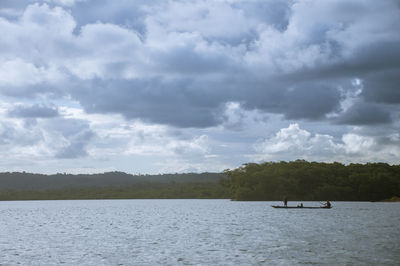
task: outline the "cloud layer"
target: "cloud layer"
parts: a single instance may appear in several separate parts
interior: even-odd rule
[[[120,1],[4,1],[0,6],[0,30],[6,38],[0,38],[0,94],[3,100],[2,127],[3,142],[14,147],[22,147],[18,135],[27,130],[33,130],[37,140],[48,152],[46,159],[61,165],[64,158],[96,158],[89,150],[104,145],[116,145],[118,138],[108,137],[100,132],[113,130],[122,126],[104,121],[105,117],[118,117],[119,124],[141,125],[149,130],[153,126],[164,128],[158,137],[153,136],[143,142],[135,140],[135,132],[126,139],[126,144],[115,148],[128,156],[139,155],[144,146],[164,150],[158,154],[174,154],[173,161],[204,170],[213,158],[221,168],[234,166],[250,157],[278,160],[300,157],[312,151],[313,156],[328,159],[327,147],[343,162],[373,160],[396,162],[395,154],[383,144],[389,142],[397,146],[396,137],[399,131],[400,75],[400,12],[399,1],[330,0],[326,1]],[[277,148],[290,145],[279,137],[269,138],[278,131],[282,135],[288,129],[297,130],[298,142],[296,149],[281,150]],[[376,155],[366,157],[348,151],[356,149],[347,142],[368,143],[377,150]],[[228,158],[232,150],[204,149],[206,142],[219,147],[224,145],[237,148],[233,153],[243,153],[241,158]],[[104,168],[102,162],[87,160],[91,168]],[[61,144],[53,146],[47,139],[58,136]],[[162,168],[149,161],[150,172]],[[232,139],[220,140],[219,135],[225,135]],[[32,144],[29,149],[38,151],[38,147]],[[257,144],[261,146],[252,150],[246,149]],[[260,144],[260,139],[270,139]],[[167,132],[179,132],[176,136]],[[121,168],[112,162],[112,167]]]

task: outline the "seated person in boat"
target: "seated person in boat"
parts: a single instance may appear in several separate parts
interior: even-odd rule
[[[329,208],[331,208],[331,204],[330,201],[326,201],[326,204],[325,202],[324,207]]]

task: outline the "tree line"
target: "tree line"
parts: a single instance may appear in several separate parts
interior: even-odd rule
[[[151,183],[138,183],[133,185],[118,187],[113,186],[105,187],[95,187],[73,188],[38,190],[0,190],[0,200],[49,200],[106,199],[224,199],[228,198],[228,189],[214,182],[212,183],[178,183],[174,182],[166,183]]]
[[[132,187],[139,183],[149,183],[153,184],[158,183],[162,184],[167,183],[218,183],[221,177],[221,173],[193,173],[146,175],[134,175],[122,172],[115,171],[113,172],[109,172],[93,174],[73,174],[61,173],[49,175],[20,172],[4,172],[0,173],[0,191],[9,190],[30,190],[34,191],[41,190],[57,190],[69,188],[79,189],[82,188],[109,187]]]
[[[228,189],[220,184],[221,173],[192,173],[176,174],[142,175],[134,175],[121,172],[109,172],[97,174],[80,174],[76,175],[59,173],[52,175],[37,174],[22,172],[4,172],[0,174],[0,200],[57,200],[80,199],[213,199],[228,198]]]
[[[0,200],[39,200],[62,199],[179,199],[183,198],[204,199],[220,199],[270,201],[283,200],[284,196],[293,201],[320,201],[324,200],[341,201],[379,201],[392,198],[399,199],[400,195],[400,165],[391,165],[384,163],[350,164],[309,162],[302,160],[283,162],[248,163],[232,170],[226,170],[222,173],[143,175],[132,175],[121,172],[110,172],[101,174],[85,175],[74,175],[66,174],[46,175],[14,172],[0,173]]]
[[[309,162],[302,160],[298,160],[290,162],[267,162],[259,164],[253,163],[244,164],[240,167],[233,170],[224,170],[225,177],[220,181],[222,185],[229,189],[229,197],[234,200],[281,200],[286,196],[289,200],[302,201],[312,200],[315,201],[329,200],[342,201],[379,201],[400,196],[400,165],[391,165],[384,163],[353,164],[345,165],[337,162],[331,163]]]

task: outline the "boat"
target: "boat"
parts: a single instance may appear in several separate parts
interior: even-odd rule
[[[273,208],[291,209],[331,209],[332,207],[323,206],[317,207],[306,207],[302,206],[304,207],[296,206],[284,206],[276,205],[272,205]]]

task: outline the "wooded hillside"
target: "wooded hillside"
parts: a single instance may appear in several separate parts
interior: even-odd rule
[[[351,164],[346,166],[340,163],[325,163],[309,162],[302,160],[290,162],[268,162],[260,164],[250,163],[233,170],[224,171],[227,178],[220,182],[229,189],[230,198],[237,200],[282,200],[285,196],[291,200],[333,200],[356,201],[377,201],[391,198],[394,196],[400,196],[400,166],[383,163]]]

